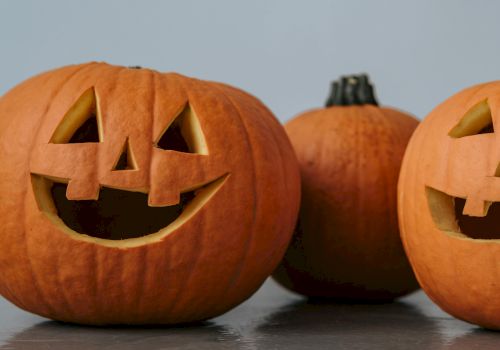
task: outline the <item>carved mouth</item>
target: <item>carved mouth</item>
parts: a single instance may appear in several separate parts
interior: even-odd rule
[[[487,209],[485,215],[481,217],[471,216],[463,214],[463,209],[465,205],[466,199],[449,195],[443,192],[427,186],[426,191],[427,199],[432,218],[437,227],[442,231],[455,235],[465,236],[474,239],[500,239],[500,202],[494,202],[488,203]]]
[[[117,189],[102,187],[97,200],[68,200],[66,196],[67,183],[57,182],[44,176],[32,174],[32,182],[36,200],[41,211],[45,213],[53,223],[67,231],[79,234],[107,240],[123,240],[151,235],[163,231],[167,233],[180,226],[197,212],[218,190],[227,178],[227,174],[207,183],[203,184],[188,192],[181,193],[179,204],[161,207],[148,207],[148,194]]]

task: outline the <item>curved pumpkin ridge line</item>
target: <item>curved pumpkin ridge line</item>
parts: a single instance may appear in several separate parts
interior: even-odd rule
[[[126,282],[129,276],[124,275],[126,272],[124,261],[127,261],[125,254],[116,254],[113,267],[112,275],[117,277],[116,278],[122,286],[127,284]],[[123,80],[123,73],[128,72],[128,68],[124,67],[120,67],[122,68],[116,71],[116,78],[112,81],[114,82],[113,91],[115,94],[116,86],[120,85],[120,77],[121,75]],[[112,299],[120,300],[123,304],[123,295],[128,292],[120,288],[117,291],[117,295],[113,296],[115,297]],[[104,254],[104,261],[106,261],[107,255],[111,252],[110,249],[102,249],[101,247],[100,252],[101,258]],[[116,315],[116,311],[114,309],[114,300],[112,300],[113,304],[107,303],[106,302],[106,306],[111,306],[109,312]],[[109,264],[102,264],[107,268],[109,269]],[[114,291],[114,284],[112,284],[110,289]],[[108,96],[112,96],[112,94],[108,92]],[[105,291],[102,295],[108,295]],[[125,314],[128,310],[125,307]],[[105,135],[105,130],[103,130],[103,135]],[[98,304],[102,306],[102,302]],[[99,160],[97,163],[100,164]],[[97,170],[100,172],[100,169]],[[119,317],[121,318],[121,314]]]
[[[284,139],[277,134],[278,128],[284,128],[281,124],[276,118],[272,117],[273,118],[267,118],[268,122],[275,124],[269,129],[273,137],[273,142],[278,152],[280,158],[281,178],[284,179],[287,174],[287,169],[284,162],[285,158],[281,148],[277,142],[278,138]],[[289,234],[289,239],[285,242],[285,247],[273,247],[273,250],[269,254],[270,257],[274,256],[277,250],[284,249],[278,262],[282,260],[291,239],[291,234]],[[297,216],[300,205],[298,205],[295,212],[290,214],[289,220],[293,222],[292,227],[282,227],[279,237],[283,236],[282,232],[285,230],[289,230],[294,228],[296,223],[294,219]],[[258,103],[258,109],[263,111],[262,115],[266,116],[274,116],[271,110],[266,107],[263,103]],[[288,185],[288,181],[280,181],[278,183],[286,190],[281,193],[290,193],[291,191]],[[244,96],[241,90],[235,89],[239,94]],[[283,208],[281,208],[280,215],[283,216]],[[270,272],[271,276],[277,266]],[[287,140],[291,149],[292,146],[287,138]],[[284,134],[286,132],[283,130]]]
[[[257,181],[254,151],[250,139],[246,124],[242,116],[240,108],[236,105],[231,97],[227,94],[225,86],[221,84],[213,82],[208,82],[211,85],[221,92],[221,93],[231,105],[236,112],[241,125],[241,128],[245,137],[245,141],[249,151],[249,155],[251,159],[253,191],[252,220],[250,227],[249,237],[245,240],[243,257],[241,259],[233,274],[229,280],[229,283],[221,297],[223,300],[235,286],[244,267],[253,240],[256,220],[257,204]],[[216,310],[218,308],[214,305]]]
[[[62,283],[61,273],[61,269],[56,268],[56,279],[59,285],[58,288],[59,293],[62,297],[62,299],[66,305],[66,307],[69,311],[69,315],[71,318],[78,317],[78,312],[75,312],[75,309],[73,305],[74,301],[70,296],[74,293],[69,292],[69,296],[66,290],[66,284]],[[60,262],[61,255],[57,253],[57,260],[58,258],[57,266],[63,266]],[[84,68],[93,68],[94,64],[93,63]],[[103,64],[97,63],[98,66]]]
[[[9,299],[17,305],[23,308],[23,309],[27,309],[24,302],[17,298],[17,293],[13,292],[11,288],[8,284],[3,284],[4,291],[5,290],[7,290],[9,295]],[[46,83],[50,80],[51,76],[47,74],[44,80],[42,80],[42,83]],[[12,122],[13,124],[13,118],[10,122],[5,125],[7,129]],[[25,236],[26,234],[26,225],[23,226],[25,226],[23,232]],[[1,98],[0,96],[0,101],[1,103],[3,99],[5,95],[4,94]],[[21,207],[24,208],[25,204],[25,203],[24,199]],[[4,280],[3,276],[2,275],[2,280]],[[47,111],[48,107],[46,107]],[[31,268],[31,263],[30,266]]]
[[[413,266],[412,260],[409,254],[409,250],[407,242],[405,237],[406,225],[402,224],[406,222],[403,207],[404,199],[407,195],[407,193],[403,191],[403,180],[411,176],[414,172],[408,170],[410,165],[407,165],[408,161],[410,157],[410,150],[413,157],[414,151],[414,145],[417,141],[416,137],[419,131],[419,127],[417,127],[409,141],[404,156],[403,156],[401,168],[397,186],[397,201],[398,223],[402,245],[411,267],[416,277],[420,286],[420,282]],[[410,208],[413,210],[415,208]]]
[[[101,272],[100,253],[103,249],[100,245],[93,243],[94,246],[90,249],[92,257],[94,273],[89,276],[89,280],[93,286],[92,290],[94,291],[93,296],[94,301],[93,306],[102,314],[102,302],[99,296],[102,295],[101,290],[101,285],[97,282],[102,280]],[[108,79],[108,81],[112,81],[114,83],[108,89],[108,93],[112,93],[116,88],[117,75],[128,68],[124,67],[116,67],[106,64],[104,64],[115,77],[114,79]],[[106,141],[106,133],[105,122],[106,116],[102,114],[102,110],[100,106],[97,106],[101,114],[103,141]],[[97,85],[101,81],[108,77],[103,74],[99,74],[94,84]],[[98,161],[95,163],[97,174],[100,174],[100,162]],[[98,92],[96,90],[97,99],[96,104],[100,103]]]
[[[139,257],[136,259],[140,261],[140,267],[136,270],[139,275],[138,279],[138,283],[135,284],[138,291],[137,294],[139,297],[135,308],[136,318],[139,319],[143,314],[143,305],[144,299],[143,295],[144,287],[146,280],[146,272],[145,272],[148,267],[147,260],[148,262],[148,255],[149,249],[139,248],[138,253]]]
[[[174,313],[178,304],[178,301],[186,287],[189,283],[193,273],[195,271],[200,259],[201,253],[202,244],[201,243],[202,239],[198,239],[194,241],[197,243],[195,250],[197,254],[191,261],[190,268],[188,272],[186,277],[182,281],[182,282],[174,296],[170,302],[170,307],[166,308],[165,313]],[[183,79],[188,79],[191,84],[191,78],[184,77],[182,78],[173,73],[172,77],[177,80],[178,84],[183,90],[189,104],[190,96],[189,91],[184,83]],[[205,221],[206,219],[205,215],[201,216],[198,211],[199,218],[200,216],[200,221]],[[205,231],[201,231],[201,235],[205,235]],[[204,225],[200,225],[201,227]]]
[[[310,144],[311,153],[316,154],[318,164],[329,164],[330,160],[325,161],[324,159],[328,158],[328,153],[326,151],[328,148],[327,144],[331,138],[322,136],[325,134],[335,135],[336,129],[331,127],[327,128],[318,128],[319,123],[304,123],[308,130],[307,133],[319,135],[318,136],[315,141]],[[315,120],[316,118],[320,119],[321,117],[322,108],[317,108],[303,113],[296,116],[286,123],[285,127],[297,123],[301,124],[303,120]],[[310,254],[301,254],[303,265],[303,269],[309,271],[315,269],[315,263]],[[339,114],[336,109],[327,109],[329,118],[338,118]],[[292,268],[296,264],[291,264],[289,260],[287,259],[282,260],[282,264],[287,270]],[[299,204],[298,219],[301,219],[302,209],[302,202],[300,199]],[[292,143],[292,147],[297,157],[300,166],[299,156],[295,150],[297,146]],[[303,239],[301,236],[301,250],[305,251],[306,249],[303,243]],[[296,241],[295,232],[291,242]],[[302,188],[302,180],[299,180],[300,187]],[[289,131],[287,129],[287,135],[289,135]]]
[[[388,158],[385,153],[382,157],[380,154],[381,149],[378,144],[373,147],[377,149],[377,158],[378,174],[381,175],[382,188],[387,189],[382,191],[386,204],[384,207],[384,215],[382,219],[382,224],[385,220],[390,226],[391,222],[392,211],[387,204],[391,202],[390,190],[389,187],[390,181],[388,176],[388,172],[390,169],[390,161],[386,158]],[[367,116],[370,124],[378,124],[378,128],[384,129],[388,133],[387,137],[392,140],[393,126],[388,120],[388,116],[383,113],[381,109],[377,107],[367,106]]]
[[[386,216],[388,224],[397,228],[396,232],[399,239],[399,231],[397,219],[397,191],[394,187],[394,192],[392,185],[395,184],[397,188],[397,179],[399,175],[402,157],[402,154],[397,156],[399,157],[399,164],[396,164],[397,172],[395,182],[392,179],[389,174],[393,165],[392,161],[394,161],[394,156],[392,156],[390,160],[384,157],[383,170],[387,190],[388,189],[390,190],[384,192],[386,198],[386,202],[392,204],[391,208],[386,207]],[[391,118],[391,122],[379,109],[379,111],[385,122],[389,136],[392,139],[391,146],[396,144],[401,147],[393,147],[396,149],[405,149],[408,139],[407,139],[405,144],[399,136],[399,130],[401,130],[403,126],[398,119],[397,124],[392,124],[392,115]],[[393,213],[396,213],[396,219],[393,214]]]
[[[96,308],[100,308],[100,305],[97,291],[100,285],[96,281],[95,276],[97,276],[100,268],[98,268],[99,264],[96,255],[95,249],[89,249],[91,258],[93,262],[94,274],[91,274],[89,280],[86,282],[90,282],[93,286],[94,294],[94,303],[91,305]],[[63,299],[68,306],[72,319],[76,318],[81,317],[75,310],[73,304],[78,301],[68,296],[72,296],[75,293],[71,291],[67,294],[65,284],[61,283],[60,273],[60,269],[57,269],[57,279],[59,283],[59,287],[58,289],[63,297]],[[101,63],[95,63],[99,66],[103,66],[107,68],[111,72],[117,69],[109,65]],[[98,81],[101,80],[104,74],[101,73],[97,78],[93,85],[94,87]],[[95,164],[97,173],[99,170],[99,162]],[[96,103],[99,103],[99,97],[97,94],[97,99]],[[76,309],[80,309],[80,305],[76,305]],[[58,253],[58,259],[61,257]],[[92,67],[96,65],[92,65]],[[104,129],[103,134],[104,136]]]
[[[417,151],[415,155],[415,150],[421,149],[423,139],[421,137],[416,144],[419,147],[415,148],[416,147],[412,148],[412,157],[416,157],[417,161],[409,164],[412,166],[412,171],[407,171],[407,176],[411,179],[411,183],[416,184],[417,182],[417,176],[419,175],[420,165],[423,164],[422,161],[424,152],[418,152]],[[412,255],[408,253],[411,249],[407,243],[406,245],[406,240],[405,238],[402,239],[404,247],[413,270],[419,284],[422,286],[422,283],[419,274],[415,268],[413,268],[414,263],[412,260]],[[419,227],[416,216],[412,214],[411,219],[411,224],[415,227]],[[416,201],[411,201],[411,212],[415,212]],[[401,235],[403,238],[405,235],[406,229],[403,229]],[[425,191],[425,184],[423,184],[422,188],[418,190]],[[410,194],[410,196],[414,196],[415,189],[413,189],[413,193]],[[400,222],[406,222],[404,219]],[[404,195],[408,196],[408,192]],[[407,202],[404,199],[403,202]]]
[[[394,127],[393,123],[388,120],[389,118],[393,119],[392,116],[390,117],[384,114],[380,108],[373,108],[372,110],[377,116],[376,120],[383,124],[384,129],[386,129],[389,137],[391,141],[391,146],[393,146],[395,142],[391,140],[397,140],[396,143],[401,143],[400,133],[397,131],[400,130]],[[380,167],[383,171],[380,172],[383,174],[383,179],[384,184],[383,188],[390,189],[383,191],[386,203],[391,203],[392,199],[392,188],[390,188],[391,181],[388,174],[391,170],[391,164],[387,157],[379,157],[379,162],[382,158],[382,163]],[[384,208],[385,214],[385,218],[387,219],[387,223],[392,227],[393,219],[393,214],[394,207],[390,208],[386,205]]]
[[[312,132],[308,133],[309,135],[314,134],[318,135],[315,141],[311,143],[312,154],[317,154],[318,162],[316,163],[321,165],[330,163],[329,153],[328,152],[330,139],[327,134],[335,135],[337,131],[336,127],[328,127],[321,128],[319,127],[320,123],[315,122],[310,126],[306,125],[311,128]],[[303,234],[300,236],[300,244],[303,257],[304,267],[304,271],[314,271],[318,266],[315,258],[310,254],[304,253],[309,250],[311,245],[304,242],[304,237],[308,234]],[[313,114],[299,115],[299,118],[317,118],[321,120],[321,109],[310,112]],[[334,109],[330,109],[331,117],[337,119],[341,118],[340,110]],[[286,263],[293,267],[295,264],[287,260]],[[316,282],[317,280],[314,276],[310,278]],[[316,223],[313,227],[316,229],[318,226]],[[316,204],[313,204],[315,209],[317,208]],[[305,187],[313,187],[309,185]],[[325,274],[324,270],[320,270]]]
[[[356,188],[355,192],[356,212],[356,217],[361,218],[361,214],[364,210],[364,201],[362,200],[361,181],[361,158],[362,156],[360,151],[362,148],[362,140],[360,136],[362,133],[362,123],[355,121],[360,118],[357,114],[353,113],[355,106],[351,107],[348,107],[347,112],[348,118],[354,120],[353,123],[355,126],[354,133],[356,155],[355,160],[355,166]],[[356,220],[354,226],[358,232],[364,232],[364,220]]]
[[[22,198],[22,209],[20,214],[22,218],[24,226],[24,239],[26,254],[32,277],[33,289],[37,291],[40,298],[46,310],[48,310],[47,315],[50,315],[54,313],[54,309],[40,287],[39,278],[34,268],[29,246],[26,237],[27,228],[26,215],[27,196],[31,187],[29,183],[30,179],[31,178],[27,177],[28,184],[26,186]],[[77,75],[88,68],[94,65],[94,63],[90,63],[90,64],[77,67],[75,71],[70,73],[67,78],[63,81],[61,85],[55,88],[50,97],[42,116],[39,120],[36,127],[37,132],[35,134],[30,145],[28,154],[31,155],[33,150],[36,145],[36,141],[38,138],[40,127],[44,122],[56,96],[60,93],[66,84]],[[72,312],[70,308],[67,299],[64,294],[63,297],[64,301],[71,314]],[[29,156],[27,162],[30,163],[30,156]]]
[[[151,121],[149,131],[149,140],[154,140],[154,126],[156,118],[157,92],[158,79],[156,71],[150,71],[151,83],[152,100],[151,107]],[[140,246],[139,251],[141,264],[141,268],[137,269],[139,276],[137,280],[139,281],[136,284],[138,291],[137,295],[143,296],[144,287],[146,280],[146,272],[147,266],[146,261],[148,261],[147,257],[149,249]],[[138,297],[135,309],[137,317],[139,317],[143,314],[142,310],[144,301],[144,298]],[[151,183],[152,179],[151,174],[151,163],[152,153],[149,154],[149,159],[147,163],[147,169],[146,169],[148,176],[148,185],[151,189]]]
[[[10,286],[6,284],[2,285],[9,293],[9,295],[12,301],[17,305],[25,309],[27,309],[24,302],[23,302],[15,296],[18,295],[14,292],[12,292],[12,290]],[[50,81],[51,76],[47,75],[45,80],[43,80],[43,83]],[[25,237],[26,235],[26,223],[23,231],[24,235]],[[21,207],[24,208],[25,206],[25,200],[23,200],[23,203]],[[28,261],[30,268],[32,264]],[[10,125],[8,124],[5,126],[7,127]],[[27,192],[28,190],[24,191]],[[45,108],[48,109],[48,107]],[[32,275],[33,277],[33,272]]]
[[[168,306],[169,307],[164,307],[163,311],[167,316],[174,307],[175,303],[185,286],[185,283],[172,298],[167,298],[170,300],[166,301]],[[161,75],[155,75],[156,79],[156,84],[163,88],[165,85],[165,76],[160,74]],[[168,76],[176,80],[178,85],[181,85],[179,75],[175,73],[168,73]],[[182,92],[183,96],[184,94],[185,103],[189,103],[189,98],[185,88]],[[165,260],[168,260],[167,266],[171,266],[171,262],[172,258],[170,253],[168,256],[165,256]],[[164,236],[161,240],[155,243],[162,242],[168,238],[174,231],[171,234]],[[155,118],[152,125],[153,129],[152,133],[153,135],[153,140],[156,136],[154,133],[154,123],[157,122]],[[150,170],[149,175],[149,184],[153,181],[152,177],[152,173]],[[146,249],[147,253],[149,253],[149,249]],[[187,282],[184,279],[183,282]],[[155,98],[155,103],[157,101]],[[153,72],[157,73],[156,71]],[[156,97],[156,90],[155,95]]]
[[[405,112],[386,107],[388,114],[384,114],[382,110],[378,110],[386,123],[388,128],[389,134],[398,146],[394,148],[404,150],[400,156],[395,181],[396,188],[395,188],[393,200],[393,209],[396,215],[394,217],[391,210],[387,210],[388,224],[396,228],[396,237],[399,242],[399,247],[398,248],[406,259],[404,261],[400,260],[400,265],[395,266],[400,272],[402,268],[408,272],[413,271],[404,246],[398,219],[398,193],[397,189],[405,151],[408,146],[411,137],[419,123],[416,118],[412,118]],[[417,123],[411,131],[409,127],[409,119],[413,119],[413,121]],[[408,123],[406,120],[399,117],[400,113],[406,114],[408,117]],[[390,200],[389,192],[385,191],[387,200]],[[410,290],[414,290],[418,289],[418,285],[414,285]],[[400,132],[402,130],[406,131],[404,135]],[[388,117],[392,118],[390,123]],[[409,135],[405,134],[409,131]],[[390,163],[388,168],[390,168]]]

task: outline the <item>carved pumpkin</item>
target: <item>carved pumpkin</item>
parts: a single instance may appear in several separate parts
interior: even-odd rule
[[[500,283],[498,277],[500,270],[500,137],[500,82],[493,82],[469,88],[453,96],[434,109],[421,124],[410,141],[403,163],[399,185],[399,214],[402,237],[406,251],[420,284],[432,300],[443,309],[456,317],[485,327],[500,329]]]
[[[333,91],[325,109],[316,109],[300,115],[286,124],[285,128],[295,149],[301,169],[302,183],[302,200],[298,225],[290,246],[274,277],[287,288],[307,296],[346,299],[381,300],[390,299],[409,293],[418,287],[404,252],[399,235],[396,206],[396,186],[402,157],[407,143],[418,122],[411,116],[390,108],[378,107],[366,76],[352,76],[333,83]]]
[[[226,85],[143,69],[129,69],[101,63],[91,63],[57,69],[26,81],[0,99],[0,215],[2,222],[0,229],[0,293],[19,307],[52,319],[89,324],[179,323],[205,319],[223,313],[249,297],[273,270],[283,256],[295,224],[300,190],[298,166],[285,132],[267,108],[252,96]]]

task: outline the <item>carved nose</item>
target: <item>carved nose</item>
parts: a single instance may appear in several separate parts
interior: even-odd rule
[[[128,138],[127,138],[115,163],[112,169],[113,171],[136,170],[138,169],[136,163],[132,148]]]

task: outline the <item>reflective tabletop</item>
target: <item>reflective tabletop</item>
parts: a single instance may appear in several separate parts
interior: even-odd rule
[[[500,332],[488,331],[453,318],[439,309],[420,291],[389,304],[374,305],[313,303],[286,291],[269,279],[255,295],[235,309],[217,318],[200,324],[180,327],[163,327],[153,328],[123,327],[104,328],[76,326],[47,320],[20,310],[4,300],[0,300],[0,349],[68,349],[72,350],[113,349],[277,349],[469,349],[500,349]]]

